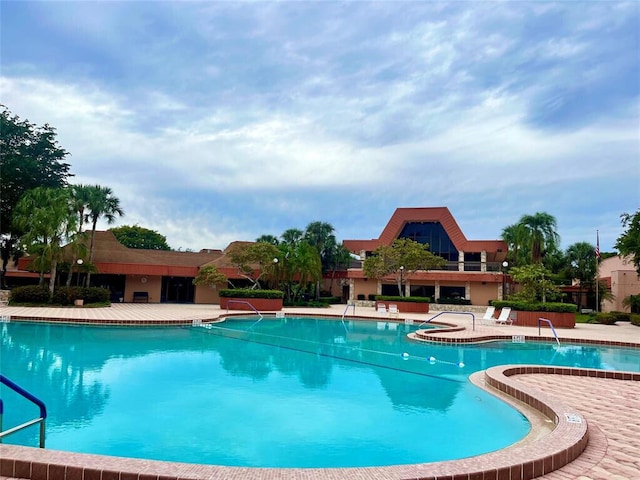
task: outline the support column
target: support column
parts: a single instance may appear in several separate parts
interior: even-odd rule
[[[458,271],[464,271],[464,251],[460,251],[462,250],[458,251]]]
[[[487,270],[487,252],[485,251],[481,251],[481,272],[486,272]]]
[[[434,301],[435,303],[436,299],[440,298],[440,285],[439,281],[436,281],[435,284],[435,290],[433,302]]]
[[[465,299],[470,300],[471,284],[470,282],[466,282],[465,285]]]

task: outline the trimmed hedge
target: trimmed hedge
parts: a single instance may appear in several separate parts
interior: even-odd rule
[[[599,311],[598,313],[594,313],[590,315],[589,323],[595,323],[607,325],[614,325],[617,320],[617,315],[608,312],[604,313]]]
[[[107,289],[99,287],[57,287],[50,301],[48,286],[25,286],[15,288],[11,292],[11,303],[18,303],[46,304],[63,305],[73,305],[76,299],[83,299],[85,304],[100,303],[109,303],[110,291]]]
[[[408,297],[394,296],[380,295],[376,295],[375,300],[378,301],[390,301],[401,302],[424,303],[431,303],[431,297],[422,297],[414,296]]]
[[[631,324],[635,325],[640,327],[640,314],[631,314],[630,316],[630,320]]]
[[[458,297],[440,297],[435,301],[439,304],[461,305],[471,305],[471,301],[470,300]]]
[[[47,286],[43,285],[29,285],[25,286],[17,287],[11,290],[10,297],[10,303],[33,303],[44,304],[49,303],[49,291]]]
[[[547,312],[570,313],[577,313],[577,306],[574,304],[551,302],[541,303],[543,302],[504,301],[494,300],[491,304],[498,309],[501,309],[505,307],[509,307],[515,311],[534,311]]]
[[[320,302],[328,304],[338,304],[342,303],[342,297],[334,296],[321,296],[319,299]]]
[[[219,297],[232,298],[253,298],[276,299],[280,299],[284,297],[284,292],[277,290],[266,290],[244,289],[223,289],[219,291]]]
[[[631,314],[627,312],[613,311],[614,312],[609,312],[616,317],[616,321],[626,321],[626,322],[630,321],[630,318]]]

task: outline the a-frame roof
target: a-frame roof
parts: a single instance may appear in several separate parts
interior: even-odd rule
[[[357,253],[363,250],[370,251],[381,245],[390,245],[400,234],[407,223],[418,222],[439,222],[442,226],[457,250],[468,252],[476,252],[485,251],[492,256],[491,260],[500,260],[506,258],[507,244],[501,240],[468,240],[447,207],[420,207],[418,208],[397,208],[378,239],[364,240],[344,240],[343,244],[350,252]]]

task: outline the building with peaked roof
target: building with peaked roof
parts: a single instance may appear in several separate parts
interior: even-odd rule
[[[368,279],[362,269],[362,262],[379,245],[390,245],[396,238],[409,238],[422,243],[428,243],[431,252],[443,257],[447,262],[445,269],[414,272],[405,279],[405,293],[410,296],[427,296],[433,299],[459,297],[467,299],[476,305],[487,305],[489,301],[502,298],[506,278],[502,271],[502,262],[506,260],[507,246],[502,240],[468,240],[446,206],[431,208],[397,208],[378,239],[365,240],[343,240],[344,247],[361,258],[345,271],[332,273],[325,283],[324,289],[341,288],[340,292],[332,292],[346,300],[366,299],[375,294],[399,294],[394,279]],[[230,261],[228,253],[237,246],[253,242],[232,242],[225,250],[205,249],[195,252],[132,249],[122,245],[110,231],[98,231],[95,235],[93,263],[98,273],[91,273],[91,285],[109,288],[112,302],[133,302],[140,298],[153,303],[171,302],[188,303],[219,303],[218,289],[192,284],[202,266],[212,264],[229,279],[234,286],[245,286],[248,281]],[[30,257],[20,259],[16,275],[33,276],[28,270]],[[79,283],[84,275],[82,267],[74,265],[74,284]],[[72,263],[74,258],[69,250],[66,254],[66,262]],[[218,288],[227,288],[222,283]]]
[[[217,291],[205,286],[194,286],[193,282],[201,266],[219,261],[225,257],[225,252],[218,249],[203,249],[198,252],[133,249],[122,245],[110,231],[96,231],[95,235],[93,263],[97,272],[91,274],[91,286],[101,286],[111,290],[111,302],[133,302],[137,293],[143,293],[146,300],[153,303],[169,302],[186,303],[217,303],[219,299]],[[237,270],[226,262],[218,268],[229,278],[242,278],[237,275]],[[21,273],[27,275],[30,261],[30,257],[22,257],[18,263],[18,268]],[[85,274],[81,266],[75,265],[74,284],[79,283]],[[67,262],[73,262],[71,252],[65,252]]]
[[[428,245],[431,252],[444,258],[447,262],[444,270],[419,271],[404,278],[404,293],[408,296],[425,296],[433,299],[462,297],[477,305],[487,305],[491,300],[502,299],[506,283],[506,276],[503,271],[503,264],[506,260],[507,246],[503,240],[468,240],[447,207],[433,207],[431,208],[397,208],[377,239],[363,240],[344,240],[343,245],[351,252],[359,256],[362,262],[380,245],[391,245],[395,239],[407,238]],[[373,279],[367,278],[361,266],[357,268],[350,268],[343,284],[348,290],[350,300],[366,299],[373,295],[395,295],[399,292],[394,278]]]

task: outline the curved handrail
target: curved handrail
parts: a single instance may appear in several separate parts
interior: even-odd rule
[[[0,382],[16,392],[39,407],[40,413],[40,417],[26,422],[22,424],[4,431],[0,431],[0,443],[3,438],[25,428],[38,423],[40,424],[40,440],[39,444],[40,448],[44,448],[45,444],[45,421],[47,416],[46,405],[39,399],[0,373]],[[3,407],[0,400],[0,416],[3,412]]]
[[[558,346],[559,345],[560,345],[559,339],[556,331],[551,321],[551,320],[540,317],[539,319],[538,317],[538,326],[539,336],[541,336],[541,322],[544,322],[543,321],[548,323],[555,337]]]
[[[259,317],[259,319],[249,327],[249,331],[250,330],[265,317],[249,302],[248,301],[234,300],[229,300],[227,303],[227,314],[229,311],[229,304],[234,303],[245,304],[249,306]]]
[[[454,314],[471,315],[472,319],[472,328],[474,332],[475,330],[475,315],[471,312],[448,311],[447,311],[442,311],[425,321],[418,325],[417,328],[427,323],[429,323],[439,316],[445,314]]]

